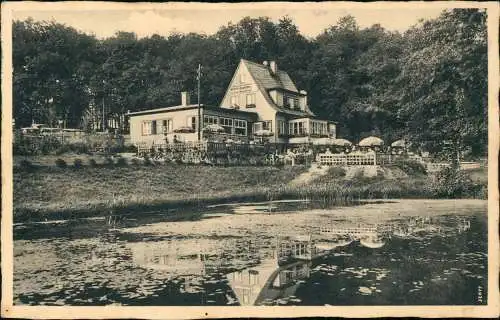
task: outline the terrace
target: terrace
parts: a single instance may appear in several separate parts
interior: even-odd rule
[[[289,143],[293,144],[306,143],[312,142],[311,138],[322,138],[335,137],[335,125],[327,121],[308,118],[301,118],[297,119],[291,120],[288,123],[288,131]]]

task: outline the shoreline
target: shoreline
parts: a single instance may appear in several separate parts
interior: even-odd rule
[[[280,168],[270,167],[221,167],[171,165],[162,166],[139,166],[80,168],[54,168],[31,171],[14,171],[14,189],[13,218],[14,223],[24,222],[135,214],[176,214],[180,210],[187,212],[205,208],[209,209],[235,203],[279,201],[314,201],[325,206],[347,205],[363,201],[415,199],[484,199],[486,186],[483,182],[477,182],[469,193],[450,196],[440,193],[442,186],[434,182],[432,177],[423,175],[389,177],[384,175],[371,177],[361,176],[347,177],[334,167],[323,175],[304,184],[296,185],[291,181],[308,170],[303,166]],[[397,169],[387,168],[388,174],[393,176]]]
[[[229,207],[239,205],[263,205],[273,203],[290,203],[294,202],[299,203],[322,203],[318,200],[289,199],[269,200],[240,197],[220,199],[208,199],[204,201],[200,201],[196,203],[188,200],[184,201],[175,201],[155,205],[131,206],[110,209],[112,211],[105,213],[106,209],[102,210],[92,210],[82,209],[40,212],[27,210],[21,214],[14,213],[13,226],[26,224],[47,223],[60,223],[71,220],[100,219],[104,219],[111,216],[116,217],[137,214],[148,216],[151,215],[167,215],[171,217],[177,217],[182,213],[182,218],[186,219],[193,218],[197,215],[201,215],[200,210],[205,209],[211,210],[218,208]],[[438,198],[429,198],[407,197],[409,198],[365,199],[354,200],[350,202],[325,204],[326,208],[314,208],[318,210],[328,210],[328,208],[335,208],[364,205],[374,205],[391,202],[397,202],[397,203],[414,201],[423,202],[459,202],[462,204],[478,204],[483,203],[487,204],[488,200],[486,199],[462,198],[458,199]],[[225,203],[216,203],[224,200]]]

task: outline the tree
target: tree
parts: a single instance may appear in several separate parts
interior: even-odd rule
[[[477,9],[455,9],[443,12],[439,18],[427,21],[408,31],[405,35],[407,42],[402,60],[402,70],[395,90],[401,101],[399,115],[405,122],[408,136],[422,147],[437,153],[442,153],[456,162],[460,160],[462,152],[468,147],[473,154],[477,155],[486,152],[487,130],[486,122],[487,108],[487,50],[486,11]]]
[[[81,116],[93,111],[102,122],[102,105],[106,117],[117,117],[127,112],[176,105],[180,103],[180,91],[195,91],[197,64],[203,65],[201,103],[219,105],[240,58],[254,61],[275,60],[282,69],[288,72],[299,88],[308,91],[310,108],[319,116],[338,122],[340,135],[355,142],[368,135],[377,135],[389,142],[405,137],[410,139],[417,147],[436,153],[445,150],[444,155],[458,160],[465,150],[474,156],[484,154],[487,146],[487,79],[486,12],[476,9],[455,9],[444,12],[439,18],[421,22],[403,34],[387,31],[379,25],[361,29],[352,15],[343,17],[314,39],[306,39],[290,17],[283,17],[276,24],[267,17],[244,18],[237,23],[224,26],[213,36],[175,33],[165,37],[157,35],[139,39],[132,33],[120,32],[102,41],[63,25],[52,22],[15,21],[13,27],[14,85],[14,116],[17,124],[23,126],[35,121],[53,124],[62,119],[70,126],[77,127]]]
[[[94,53],[96,39],[78,32],[74,29],[54,22],[35,22],[31,20],[25,21],[15,21],[13,25],[13,59],[14,73],[13,82],[14,104],[14,114],[17,125],[24,126],[29,125],[33,121],[55,125],[60,119],[70,126],[78,125],[82,112],[88,104],[89,96],[85,86],[92,72],[92,66],[96,63]]]
[[[317,113],[322,116],[339,122],[341,134],[345,137],[357,141],[368,135],[377,135],[386,138],[394,131],[392,127],[395,123],[391,117],[391,98],[385,93],[392,84],[392,80],[399,74],[398,59],[400,53],[401,37],[396,33],[389,33],[378,25],[367,28],[361,30],[352,16],[347,16],[340,19],[337,24],[327,29],[315,39],[316,46],[309,69],[309,84],[313,109]]]

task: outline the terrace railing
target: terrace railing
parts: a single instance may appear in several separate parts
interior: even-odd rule
[[[317,162],[322,165],[335,166],[343,166],[366,165],[377,165],[377,158],[376,153],[372,152],[364,153],[353,153],[345,154],[341,153],[337,154],[336,153],[332,153],[328,152],[317,154],[316,159]]]

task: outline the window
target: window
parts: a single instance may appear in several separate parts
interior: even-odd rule
[[[261,122],[257,122],[253,124],[253,131],[256,132],[263,129],[263,123]]]
[[[290,135],[294,135],[295,133],[295,131],[296,123],[290,123],[289,126],[289,133]]]
[[[305,121],[299,121],[295,122],[292,122],[290,123],[289,132],[290,135],[299,136],[303,136],[307,134],[306,125]]]
[[[218,124],[218,117],[214,116],[210,116],[206,115],[204,117],[204,123],[205,125]]]
[[[220,118],[220,124],[224,129],[226,134],[232,134],[233,123],[233,119],[227,118]]]
[[[246,97],[246,107],[249,108],[255,108],[255,94],[247,94]]]
[[[313,135],[317,134],[318,124],[316,122],[312,122],[310,123],[311,127],[311,134]]]
[[[321,129],[320,131],[322,135],[326,135],[328,134],[327,125],[326,123],[322,123],[321,125]]]
[[[269,121],[263,121],[262,123],[262,127],[264,130],[268,130],[272,132],[273,131],[272,128],[272,120],[267,120]]]
[[[151,120],[151,133],[152,135],[156,135],[157,133],[157,121],[153,120],[152,122]]]
[[[290,108],[290,100],[285,96],[284,95],[283,102],[283,106],[287,108]]]
[[[281,135],[285,135],[286,133],[286,124],[284,120],[278,120],[278,134]]]
[[[303,135],[305,133],[305,129],[304,122],[299,122],[298,125],[298,133],[299,135]]]
[[[197,128],[197,117],[193,116],[189,117],[188,118],[187,126],[193,129],[194,130],[198,129]]]
[[[284,95],[284,100],[283,102],[285,107],[292,109],[300,109],[299,100],[297,97],[289,95]]]
[[[152,122],[150,121],[143,121],[142,124],[142,135],[151,135],[152,129],[151,131]]]
[[[235,119],[234,121],[235,133],[235,134],[240,135],[246,136],[247,134],[247,122],[248,121]]]
[[[334,124],[330,124],[329,127],[329,131],[330,137],[335,138],[336,136],[336,125]]]
[[[246,76],[244,72],[241,72],[240,75],[240,83],[245,83],[246,81]]]
[[[164,134],[168,133],[173,131],[173,123],[172,119],[166,119],[162,120],[162,129]]]

